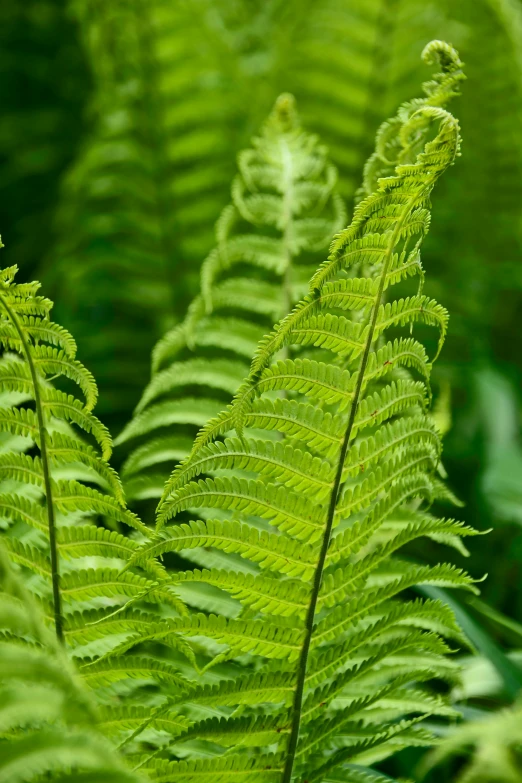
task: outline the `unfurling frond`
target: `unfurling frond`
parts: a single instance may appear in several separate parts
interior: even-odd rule
[[[119,437],[117,443],[132,441],[134,448],[127,461],[123,472],[127,495],[134,499],[159,498],[165,481],[176,462],[188,456],[196,430],[218,413],[225,401],[230,400],[247,374],[249,361],[261,336],[299,299],[318,260],[318,251],[326,249],[334,233],[343,225],[343,206],[335,191],[337,173],[328,161],[325,148],[301,128],[292,96],[282,94],[252,147],[238,155],[239,172],[232,186],[232,203],[223,212],[216,225],[216,246],[203,264],[201,275],[201,294],[192,302],[185,322],[167,334],[156,346],[153,356],[153,374],[132,419]]]
[[[425,86],[425,97],[405,104],[378,134],[377,149],[366,170],[365,193],[350,226],[335,237],[329,257],[312,276],[309,292],[257,347],[249,375],[228,407],[201,431],[191,452],[172,474],[159,505],[157,536],[135,553],[130,562],[139,563],[173,552],[189,555],[195,549],[216,553],[213,566],[173,575],[171,584],[198,583],[233,600],[224,615],[200,615],[138,630],[127,649],[149,638],[169,644],[176,635],[206,638],[214,664],[233,659],[255,663],[212,686],[196,686],[186,697],[190,710],[203,703],[220,710],[218,718],[204,715],[175,740],[186,760],[143,764],[159,779],[204,779],[206,760],[190,757],[193,737],[220,757],[211,763],[214,780],[227,780],[227,770],[248,771],[259,781],[323,781],[336,769],[368,765],[401,748],[432,742],[424,717],[452,715],[451,707],[426,684],[433,678],[452,679],[455,667],[443,654],[448,650],[445,638],[461,636],[451,612],[443,603],[400,595],[421,583],[474,589],[472,578],[451,565],[424,566],[400,556],[402,547],[423,536],[447,543],[474,533],[459,522],[430,515],[423,504],[448,495],[437,475],[440,456],[440,440],[426,409],[432,360],[411,330],[418,323],[437,328],[441,346],[448,322],[445,309],[420,292],[394,298],[394,285],[423,277],[419,250],[429,225],[430,197],[436,182],[460,152],[459,125],[443,105],[454,95],[463,76],[456,51],[437,40],[426,48],[424,58],[440,63],[441,73]],[[276,225],[275,200],[253,195],[247,202],[238,185],[239,208],[255,218],[259,204]],[[207,266],[207,277],[220,265],[213,259]],[[203,519],[185,522],[195,510]],[[272,169],[263,181],[274,181]]]

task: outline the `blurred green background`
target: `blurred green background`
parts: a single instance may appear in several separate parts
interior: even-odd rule
[[[480,650],[490,662],[501,654],[496,687],[477,701],[489,707],[510,703],[517,691],[502,674],[503,650],[515,661],[522,644],[522,497],[522,451],[520,439],[520,394],[522,375],[522,37],[522,0],[171,0],[2,0],[0,7],[0,192],[3,265],[18,263],[22,279],[40,278],[46,294],[56,301],[56,319],[75,334],[81,357],[100,385],[99,415],[116,435],[128,419],[150,375],[150,349],[165,330],[181,320],[199,285],[198,271],[214,240],[213,226],[228,199],[238,151],[248,143],[281,91],[293,91],[306,128],[321,135],[340,174],[341,190],[349,215],[376,129],[400,102],[415,95],[430,71],[419,60],[424,45],[433,38],[447,39],[458,48],[469,78],[452,108],[463,125],[463,155],[434,195],[433,226],[422,257],[428,274],[426,290],[451,311],[450,334],[433,379],[438,418],[446,427],[444,463],[452,488],[465,505],[457,512],[465,520],[490,534],[473,541],[472,574],[488,574],[481,600],[465,609],[494,647]],[[407,775],[410,758],[396,762],[393,773]],[[435,560],[440,554],[423,546],[422,559]]]

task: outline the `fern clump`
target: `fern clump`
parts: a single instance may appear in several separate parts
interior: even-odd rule
[[[123,469],[127,496],[137,499],[160,497],[166,479],[177,461],[187,456],[198,428],[214,417],[235,392],[248,372],[248,363],[260,338],[304,293],[306,283],[317,264],[318,252],[327,247],[333,233],[341,227],[344,213],[342,203],[335,192],[336,172],[328,160],[325,148],[301,127],[292,96],[282,94],[252,147],[238,155],[239,172],[232,186],[232,203],[223,212],[216,226],[216,246],[203,264],[201,275],[201,292],[192,303],[185,321],[164,336],[154,350],[152,379],[144,392],[134,417],[118,438],[117,443],[131,442],[134,447]]]
[[[71,0],[69,11],[82,36],[87,64],[92,74],[93,89],[89,107],[90,127],[80,153],[64,180],[61,208],[58,212],[58,242],[45,274],[58,304],[61,318],[82,341],[84,355],[100,384],[102,413],[120,428],[138,399],[147,373],[151,346],[174,322],[194,288],[193,276],[181,274],[205,254],[212,245],[212,224],[227,200],[227,187],[233,168],[231,151],[241,144],[233,131],[234,111],[225,97],[221,32],[209,12],[208,19],[199,3],[130,0],[119,0],[98,6],[90,0]],[[193,46],[198,37],[206,41],[205,47]]]
[[[454,714],[448,702],[422,685],[432,678],[452,679],[456,667],[442,655],[448,650],[444,637],[460,637],[451,611],[442,602],[400,595],[422,583],[474,589],[471,578],[452,565],[421,566],[398,554],[405,545],[424,536],[449,545],[474,532],[454,520],[435,517],[425,506],[435,500],[452,499],[439,477],[440,441],[428,411],[431,359],[411,331],[416,322],[438,327],[440,351],[448,323],[445,309],[422,293],[421,243],[430,225],[430,196],[439,177],[453,164],[461,148],[458,122],[443,106],[457,91],[463,76],[458,54],[448,45],[435,40],[423,52],[426,62],[438,61],[442,71],[425,85],[425,97],[403,105],[394,119],[382,126],[364,176],[367,194],[357,208],[351,225],[335,237],[329,257],[312,276],[310,291],[258,346],[248,377],[229,406],[200,432],[192,451],[168,480],[158,511],[158,534],[130,562],[203,547],[228,553],[227,567],[183,571],[171,577],[172,583],[202,582],[237,600],[238,612],[221,616],[197,614],[156,628],[151,620],[126,648],[152,638],[164,642],[176,634],[212,640],[214,664],[235,659],[245,667],[212,687],[195,687],[186,700],[196,719],[174,747],[197,738],[206,752],[219,758],[143,763],[154,775],[197,778],[212,768],[214,780],[227,781],[231,771],[260,781],[323,780],[337,767],[351,779],[347,763],[370,764],[403,747],[432,743],[432,735],[421,723],[426,716]],[[420,289],[408,297],[393,298],[393,287],[416,280]],[[203,705],[213,706],[213,718],[199,712]],[[186,521],[196,509],[204,519]]]

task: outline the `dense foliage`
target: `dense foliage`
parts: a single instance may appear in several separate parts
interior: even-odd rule
[[[447,780],[456,783],[518,783],[522,782],[520,581],[522,501],[522,453],[519,441],[520,336],[514,325],[521,302],[522,106],[522,6],[519,0],[288,0],[110,0],[28,0],[1,10],[4,127],[0,135],[3,252],[0,297],[0,781],[224,781],[368,783]]]

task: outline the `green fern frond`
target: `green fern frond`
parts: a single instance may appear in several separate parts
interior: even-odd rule
[[[0,340],[7,351],[0,365],[0,380],[3,390],[19,396],[14,407],[0,407],[0,430],[13,436],[22,436],[25,440],[0,454],[0,479],[4,490],[0,495],[0,513],[5,531],[4,540],[12,561],[38,579],[32,581],[35,592],[44,603],[52,597],[54,622],[58,638],[63,639],[69,607],[99,601],[118,606],[123,601],[135,601],[145,595],[150,602],[163,602],[176,612],[185,613],[184,605],[170,588],[159,588],[166,573],[158,563],[147,563],[142,570],[147,576],[131,572],[117,578],[118,569],[127,564],[138,547],[137,543],[119,533],[97,526],[98,520],[148,537],[148,528],[126,507],[120,478],[107,462],[112,447],[108,429],[90,412],[97,398],[96,385],[91,375],[75,357],[76,344],[67,331],[50,320],[52,303],[38,295],[39,283],[18,284],[13,281],[17,268],[11,267],[0,272]],[[78,385],[84,401],[69,392],[71,382]]]
[[[80,669],[80,674],[83,681],[91,688],[109,685],[120,680],[134,679],[146,682],[155,681],[163,682],[176,687],[179,694],[189,690],[189,684],[183,677],[175,666],[166,661],[155,659],[151,657],[125,656],[125,657],[91,661],[84,660]]]
[[[238,674],[234,681],[193,689],[187,704],[211,697],[213,705],[242,705],[240,712],[196,719],[185,737],[236,751],[245,743],[258,749],[251,762],[258,780],[266,773],[266,744],[277,753],[277,782],[324,780],[348,763],[368,765],[404,747],[432,743],[430,731],[421,724],[428,715],[452,716],[451,706],[428,690],[430,679],[454,679],[456,666],[443,656],[448,649],[444,638],[462,638],[449,609],[438,602],[403,600],[402,593],[420,583],[475,589],[471,577],[451,565],[422,566],[400,558],[403,546],[425,535],[450,540],[474,533],[456,521],[436,518],[418,506],[445,493],[437,476],[441,444],[426,410],[431,360],[415,336],[400,336],[400,330],[420,320],[438,328],[442,344],[447,324],[446,310],[420,293],[393,300],[393,285],[423,274],[418,251],[429,225],[430,196],[438,179],[460,153],[459,123],[443,106],[456,92],[463,77],[458,56],[450,46],[435,40],[425,48],[424,59],[440,63],[441,73],[425,86],[425,97],[402,105],[396,117],[382,128],[366,174],[368,193],[356,210],[351,226],[335,237],[329,258],[313,276],[309,292],[258,346],[249,375],[229,407],[201,431],[191,452],[172,474],[158,509],[158,535],[132,555],[130,564],[197,547],[221,550],[250,562],[250,572],[230,574],[233,569],[208,568],[170,577],[172,584],[201,581],[238,601],[243,613],[236,616],[195,615],[157,625],[146,621],[124,644],[125,650],[150,639],[168,644],[174,637],[208,637],[214,664],[249,654],[255,657],[258,674]],[[253,200],[252,215],[258,207],[272,216],[273,199]],[[198,761],[176,763],[170,770],[182,776],[190,763],[196,779]],[[194,509],[204,516],[204,521],[183,522]],[[266,709],[277,699],[281,707]]]
[[[440,247],[435,236],[423,257],[432,265],[433,285],[450,292],[450,310],[492,297],[502,303],[504,275],[512,275],[520,241],[518,206],[522,197],[522,159],[517,141],[521,131],[520,7],[517,0],[430,0],[420,6],[417,0],[323,0],[303,6],[293,0],[252,4],[219,2],[210,8],[205,0],[171,6],[162,0],[116,2],[109,9],[86,0],[75,0],[73,12],[80,23],[95,80],[95,127],[68,179],[63,198],[60,252],[65,261],[56,277],[63,278],[64,299],[71,300],[67,322],[93,348],[87,364],[104,377],[102,401],[127,410],[136,403],[154,336],[165,332],[182,310],[181,299],[194,289],[193,259],[201,259],[213,243],[208,229],[226,202],[233,153],[260,122],[277,91],[290,89],[296,96],[307,128],[321,135],[339,171],[340,190],[351,212],[364,161],[371,150],[374,130],[416,86],[421,75],[417,54],[419,43],[435,38],[450,40],[462,51],[472,79],[459,105],[468,144],[460,175],[444,185],[443,205],[438,217],[442,242],[450,234],[454,239]],[[466,311],[466,343],[479,354],[495,326],[475,304]],[[80,280],[89,284],[88,302],[104,300],[98,308],[76,298]],[[126,379],[124,391],[114,394],[115,376]],[[190,47],[193,40],[205,40],[205,47]],[[488,207],[493,192],[496,210]]]
[[[280,779],[282,758],[273,754],[266,754],[256,759],[244,754],[235,754],[214,758],[202,758],[185,761],[149,760],[145,757],[142,768],[154,783],[167,783],[174,779],[183,783],[204,783],[208,781],[215,783],[229,783],[231,776],[242,783],[254,780],[258,783],[277,783]]]
[[[178,714],[174,707],[168,711],[163,708],[152,712],[146,707],[123,707],[115,708],[111,707],[101,711],[99,727],[108,737],[121,735],[126,732],[133,732],[138,728],[144,727],[166,732],[171,739],[180,734],[184,734],[190,722]]]
[[[124,467],[127,494],[133,497],[160,497],[162,485],[173,465],[168,443],[184,436],[188,425],[200,427],[220,411],[223,399],[232,397],[249,371],[244,359],[250,358],[261,335],[301,295],[300,266],[309,271],[313,254],[326,247],[334,232],[343,224],[343,208],[335,192],[336,174],[318,140],[301,129],[292,96],[283,95],[278,100],[260,135],[253,140],[253,146],[238,156],[239,173],[232,187],[233,203],[226,208],[216,226],[217,245],[204,263],[201,272],[201,293],[190,306],[185,323],[167,334],[157,345],[153,355],[153,374],[132,419],[116,441],[121,444],[141,437],[142,443],[131,454]],[[201,390],[202,398],[193,399],[194,389]],[[252,270],[250,280],[243,276],[245,268]],[[154,465],[154,472],[146,470]]]
[[[261,530],[234,520],[199,520],[186,524],[177,525],[147,547],[145,560],[150,557],[158,557],[169,551],[181,551],[204,546],[211,546],[230,553],[237,553],[262,567],[273,568],[291,576],[309,578],[313,571],[314,549],[291,539]],[[132,558],[132,562],[142,563],[143,553],[139,551]]]

